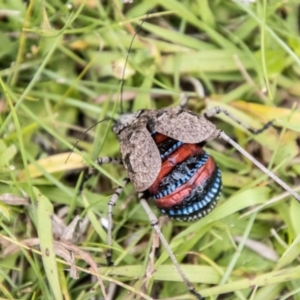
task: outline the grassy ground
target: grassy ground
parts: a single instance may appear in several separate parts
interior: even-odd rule
[[[120,114],[120,81],[127,52],[136,28],[146,14],[151,12],[132,45],[122,99],[125,110],[160,107],[178,104],[180,91],[188,92],[192,97],[188,108],[198,113],[216,105],[223,106],[254,128],[259,128],[269,120],[275,119],[276,128],[270,128],[259,136],[254,136],[224,116],[216,117],[213,122],[292,187],[299,189],[300,160],[299,151],[300,113],[299,109],[300,41],[299,34],[300,10],[298,1],[260,1],[247,5],[238,2],[214,0],[193,0],[135,1],[129,5],[118,1],[76,0],[67,4],[63,1],[32,1],[27,5],[20,0],[12,0],[1,5],[0,75],[1,79],[0,176],[0,241],[1,245],[0,290],[1,299],[104,299],[103,292],[106,286],[107,299],[192,299],[162,247],[154,254],[157,241],[145,214],[138,203],[132,185],[127,187],[114,211],[114,269],[105,267],[106,231],[99,221],[105,222],[108,198],[126,174],[122,167],[108,166],[99,169],[100,175],[89,180],[81,196],[77,196],[83,164],[92,164],[97,156],[119,156],[119,145],[111,130],[112,121],[103,122],[83,136],[75,151],[65,163],[71,148],[82,132],[100,120]],[[162,229],[185,273],[204,297],[224,299],[300,299],[300,271],[299,262],[300,207],[297,202],[251,163],[223,142],[214,140],[208,143],[206,149],[215,159],[223,173],[223,193],[217,208],[204,219],[187,224],[160,218]],[[205,96],[195,93],[204,86]]]

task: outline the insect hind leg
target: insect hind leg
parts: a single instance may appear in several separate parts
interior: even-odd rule
[[[157,217],[154,214],[150,208],[146,199],[145,198],[145,194],[143,193],[139,193],[138,196],[140,202],[147,214],[150,221],[150,223],[158,235],[168,254],[183,281],[186,285],[190,293],[194,295],[198,300],[202,300],[204,299],[196,290],[192,283],[191,283],[183,272],[175,256],[160,229]]]
[[[274,120],[272,120],[268,122],[261,128],[256,130],[252,128],[248,125],[239,119],[227,110],[224,108],[219,106],[215,106],[217,107],[214,107],[205,112],[204,116],[207,118],[210,118],[216,115],[216,114],[223,113],[233,120],[234,121],[246,129],[253,134],[255,134],[256,135],[261,133],[273,125]]]
[[[293,196],[294,196],[297,201],[300,202],[300,195],[298,194],[277,176],[272,172],[269,170],[258,161],[245,150],[227,135],[222,131],[218,132],[218,137],[221,138],[230,144],[235,148],[243,155],[246,157],[266,174],[276,182],[284,189],[288,192]]]

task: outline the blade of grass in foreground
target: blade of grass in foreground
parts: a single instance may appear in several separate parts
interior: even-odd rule
[[[37,188],[32,188],[37,201],[38,207],[38,221],[37,225],[38,235],[40,242],[40,246],[42,254],[43,265],[44,265],[46,275],[55,300],[63,300],[63,298],[59,280],[58,267],[57,269],[56,256],[54,250],[53,240],[52,223],[51,217],[53,213],[53,206],[49,200],[43,195],[40,192]]]

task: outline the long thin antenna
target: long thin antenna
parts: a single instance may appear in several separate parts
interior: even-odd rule
[[[122,99],[124,86],[126,67],[128,63],[130,53],[131,53],[133,43],[135,38],[138,34],[141,29],[143,24],[152,12],[152,9],[151,11],[147,13],[145,17],[138,26],[131,40],[126,57],[123,71],[122,75],[120,91],[120,106],[121,114],[125,113],[124,112],[123,107],[123,103]]]
[[[112,120],[115,121],[112,118],[108,117],[94,124],[83,132],[77,140],[73,146],[73,147],[66,160],[65,162],[66,164],[71,155],[74,151],[75,148],[79,142],[87,132],[99,124],[103,122],[108,120]]]
[[[128,63],[129,57],[132,47],[135,37],[136,37],[141,29],[143,24],[149,16],[151,14],[152,10],[151,11],[147,13],[145,17],[138,26],[131,40],[126,57],[123,71],[122,75],[120,93],[120,102],[121,114],[125,113],[124,112],[123,107],[122,94],[123,96],[124,81],[126,69],[126,67]],[[97,125],[104,121],[110,120],[114,120],[113,119],[108,117],[96,123],[82,133],[75,143],[65,162],[66,163],[71,155],[74,151],[75,148],[79,142],[88,131],[93,128]]]

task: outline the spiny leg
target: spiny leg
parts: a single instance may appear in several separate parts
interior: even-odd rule
[[[205,98],[205,93],[204,88],[200,80],[197,79],[190,76],[186,77],[184,77],[183,80],[192,84],[198,97],[201,98]],[[185,109],[188,101],[189,101],[190,97],[185,93],[181,93],[180,96],[180,100],[179,107],[183,109]]]
[[[186,94],[185,93],[181,93],[180,95],[180,99],[179,106],[180,108],[185,109],[188,101],[190,97]]]
[[[241,153],[251,161],[265,173],[292,195],[300,202],[300,196],[278,177],[264,166],[258,161],[239,145],[223,132],[221,130],[218,134],[218,137],[223,139],[234,147]],[[221,113],[225,113],[229,117],[239,124],[245,128],[253,134],[259,134],[268,128],[273,125],[273,121],[270,121],[261,128],[257,130],[253,129],[243,122],[235,117],[235,116],[222,107],[217,106],[209,110],[205,113],[205,117],[212,117],[217,114]]]
[[[158,220],[150,208],[145,197],[144,193],[139,193],[138,196],[140,202],[147,214],[150,221],[150,223],[158,235],[168,254],[182,279],[188,288],[189,292],[195,296],[198,300],[202,300],[204,299],[196,290],[192,283],[188,280],[186,276],[183,272],[178,262],[169,245],[161,231],[159,225]]]
[[[120,158],[104,157],[100,158],[97,158],[95,162],[96,164],[100,166],[100,165],[105,164],[122,164],[122,159]]]
[[[100,166],[104,164],[122,164],[122,160],[121,158],[104,157],[100,158],[97,158],[94,163]],[[84,177],[81,184],[79,188],[79,194],[82,192],[84,185],[93,174],[95,173],[96,169],[94,168],[87,168],[84,172]]]
[[[107,263],[110,267],[111,266],[113,265],[112,258],[112,222],[113,224],[112,215],[113,207],[114,207],[120,195],[124,189],[126,185],[130,182],[129,178],[125,178],[122,182],[122,186],[118,186],[118,187],[113,194],[110,199],[108,203],[108,212],[107,216],[108,220],[107,239],[108,251],[107,249],[106,256]]]
[[[223,132],[221,130],[218,134],[218,137],[221,138],[230,144],[251,161],[259,168],[276,182],[283,188],[296,198],[296,200],[300,202],[300,195],[298,194],[292,189],[284,182],[272,172],[265,167],[238,144],[227,135]]]
[[[273,125],[273,120],[272,120],[268,122],[261,128],[257,130],[254,129],[248,126],[247,124],[240,120],[235,116],[224,108],[219,106],[215,106],[217,107],[214,107],[205,112],[204,116],[207,118],[213,117],[215,115],[220,113],[224,113],[225,114],[230,118],[252,133],[253,134],[259,134],[261,133],[268,128]]]

